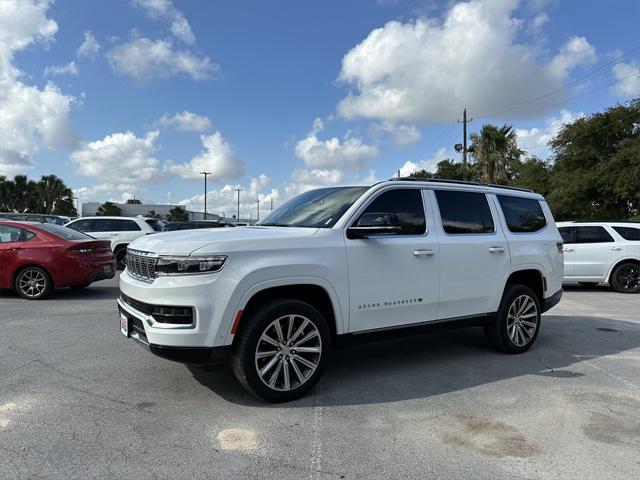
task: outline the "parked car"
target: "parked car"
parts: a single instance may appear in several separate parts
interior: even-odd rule
[[[197,221],[192,221],[174,222],[169,224],[165,226],[165,231],[187,230],[209,228],[234,227],[235,225],[217,221],[209,220],[201,220]]]
[[[608,283],[613,290],[623,293],[640,293],[640,223],[624,222],[559,222],[558,226],[564,242],[564,260],[565,264],[564,277],[564,282],[577,282],[585,287],[594,286],[600,283]]]
[[[22,222],[0,220],[0,288],[15,289],[21,297],[31,300],[42,299],[50,295],[54,288],[70,287],[75,288],[84,288],[96,281],[114,277],[116,266],[115,258],[111,251],[108,241],[94,239],[86,235],[55,224],[37,224]]]
[[[324,188],[304,193],[282,205],[258,225],[240,228],[170,232],[137,239],[128,247],[127,268],[120,278],[121,295],[118,301],[121,331],[160,356],[189,363],[221,363],[230,355],[235,376],[248,391],[268,401],[286,401],[301,396],[318,381],[334,344],[388,336],[391,331],[413,333],[433,324],[456,326],[482,325],[490,342],[505,353],[521,353],[529,349],[539,333],[541,314],[561,300],[563,271],[562,240],[543,196],[528,191],[476,184],[399,179],[370,185]]]
[[[165,230],[164,226],[156,219],[141,217],[97,216],[93,217],[82,217],[68,223],[66,227],[85,233],[95,238],[110,240],[111,250],[115,254],[118,264],[118,269],[123,271],[125,264],[126,247],[134,240],[139,237]]]
[[[0,220],[4,219],[18,221],[23,221],[35,223],[50,223],[60,225],[64,225],[69,219],[69,217],[63,216],[44,214],[22,213],[0,213]]]

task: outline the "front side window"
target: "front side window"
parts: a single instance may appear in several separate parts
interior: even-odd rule
[[[84,232],[93,231],[92,229],[94,228],[93,224],[93,220],[85,219],[81,219],[83,220],[78,220],[67,225],[67,227],[80,232]]]
[[[117,219],[96,219],[94,228],[96,232],[111,232],[134,231],[140,231],[141,229],[137,223],[133,220]]]
[[[575,243],[574,239],[573,238],[573,228],[571,227],[560,227],[558,230],[562,237],[564,243],[566,244]]]
[[[163,231],[165,230],[164,225],[158,220],[153,219],[149,220],[146,220],[146,223],[155,231]]]
[[[640,228],[614,226],[613,228],[620,236],[626,240],[631,241],[640,241]]]
[[[426,229],[426,224],[424,206],[421,191],[417,189],[394,189],[382,193],[369,204],[354,225],[357,226],[398,226],[401,228],[395,235],[419,235],[425,233]]]
[[[575,243],[596,243],[615,242],[611,235],[607,232],[605,228],[601,226],[575,226]]]
[[[501,207],[509,230],[514,233],[527,233],[539,231],[546,226],[546,219],[542,209],[538,200],[527,198],[505,195],[497,195]]]
[[[435,193],[437,199],[443,226],[445,232],[451,234],[477,234],[490,233],[494,232],[494,223],[485,193],[442,190],[436,190]]]
[[[263,226],[296,227],[331,228],[344,214],[348,209],[369,187],[334,187],[313,190],[303,193],[286,202],[258,224]]]
[[[0,243],[12,243],[21,241],[21,234],[23,230],[21,228],[5,225],[0,225]]]

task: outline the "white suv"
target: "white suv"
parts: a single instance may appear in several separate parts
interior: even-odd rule
[[[594,286],[600,283],[607,282],[616,291],[624,293],[640,293],[639,269],[640,265],[640,223],[622,222],[559,222],[558,227],[564,241],[565,263],[564,282],[577,282],[584,286]]]
[[[249,392],[270,401],[283,401],[301,396],[319,380],[333,345],[389,336],[391,330],[414,333],[444,322],[457,326],[482,325],[490,342],[506,353],[521,353],[531,347],[539,331],[541,314],[561,300],[563,271],[562,240],[543,196],[528,191],[456,182],[401,179],[371,185],[324,188],[306,192],[284,204],[256,226],[171,232],[140,238],[129,245],[126,270],[120,277],[121,296],[118,300],[121,331],[160,356],[188,363],[221,363],[230,353],[235,376]]]
[[[105,239],[111,241],[111,249],[116,257],[118,269],[123,270],[125,265],[126,247],[134,240],[142,236],[165,230],[163,225],[156,219],[141,217],[96,216],[94,217],[83,217],[70,222],[64,226],[87,234],[98,239]]]

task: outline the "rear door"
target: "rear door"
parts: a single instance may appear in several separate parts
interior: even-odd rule
[[[427,204],[426,210],[422,190],[418,188],[392,188],[378,193],[358,214],[351,226],[362,226],[365,218],[376,217],[394,219],[394,225],[400,225],[400,231],[392,234],[377,235],[361,239],[345,238],[349,276],[350,308],[350,332],[356,332],[436,320],[438,296],[438,248],[437,233],[432,229],[433,217]]]
[[[25,231],[19,227],[0,224],[0,288],[11,288],[13,274],[20,263],[20,258],[24,251],[24,239]]]
[[[610,233],[602,226],[584,226],[574,225],[575,242],[574,246],[574,276],[578,278],[603,280],[610,266],[614,264],[616,260],[622,257],[622,248],[616,244],[614,239]]]
[[[564,278],[575,276],[575,232],[573,227],[565,226],[558,228],[563,240],[564,272]]]
[[[506,239],[500,227],[493,202],[489,202],[486,194],[482,192],[455,190],[436,190],[431,192],[433,201],[437,204],[439,215],[438,227],[440,231],[440,289],[438,315],[438,319],[461,317],[492,312],[496,311],[505,277],[510,267],[510,255]]]

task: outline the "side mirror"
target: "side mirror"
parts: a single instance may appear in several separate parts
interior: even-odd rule
[[[384,212],[377,212],[373,213],[367,213],[363,214],[355,225],[347,229],[347,238],[352,239],[359,239],[366,238],[377,235],[390,235],[399,233],[401,229],[400,221],[395,214]]]

